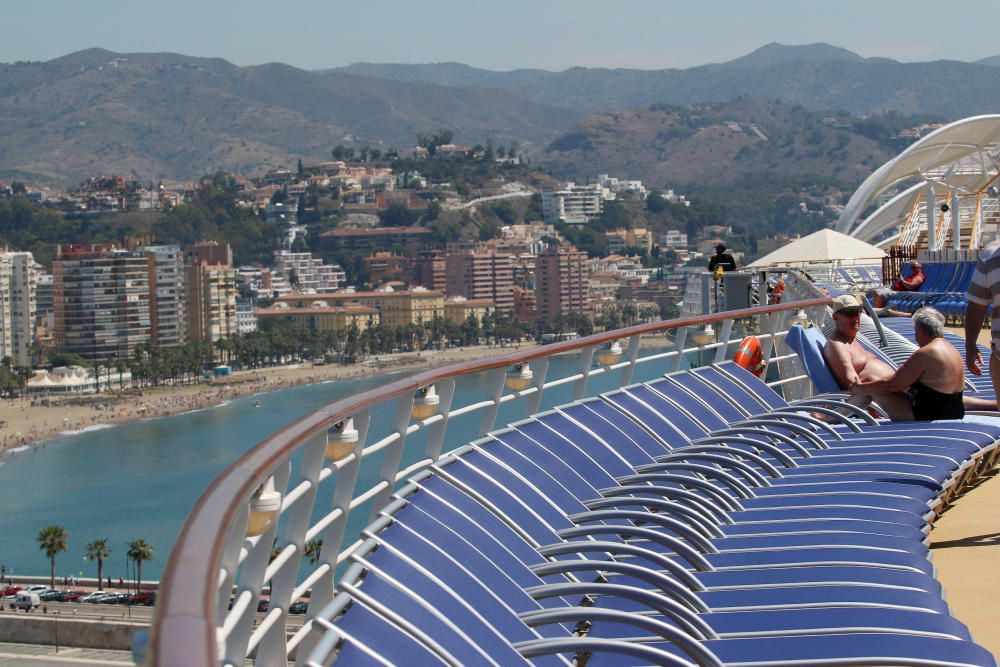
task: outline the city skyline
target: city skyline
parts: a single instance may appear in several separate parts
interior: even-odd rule
[[[311,0],[295,5],[295,13],[279,14],[273,5],[257,2],[196,4],[188,0],[156,5],[107,0],[96,4],[53,0],[42,4],[17,1],[4,6],[5,24],[15,27],[0,45],[0,62],[48,60],[94,46],[122,53],[168,51],[193,56],[223,58],[240,66],[279,62],[306,69],[337,67],[360,61],[414,63],[453,61],[493,70],[536,68],[558,70],[570,67],[681,68],[731,60],[772,42],[795,45],[823,42],[848,49],[866,57],[883,57],[909,62],[945,59],[973,61],[1000,54],[1000,47],[993,46],[990,21],[963,21],[961,38],[935,38],[926,21],[939,10],[927,0],[898,3],[868,3],[850,0],[833,5],[782,0],[753,5],[726,0],[712,5],[625,0],[613,8],[591,1],[530,3],[518,0],[497,5],[478,5],[440,0],[431,7],[396,2],[342,6]],[[964,15],[990,16],[995,6],[978,0],[966,5]]]

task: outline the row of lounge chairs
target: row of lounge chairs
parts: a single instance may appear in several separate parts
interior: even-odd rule
[[[911,313],[924,306],[934,306],[947,317],[953,320],[961,320],[964,316],[967,305],[967,292],[975,267],[975,262],[946,262],[930,263],[923,265],[925,279],[919,290],[912,292],[899,292],[888,299],[885,305],[892,309]],[[904,273],[909,273],[904,266]]]
[[[563,406],[511,425],[465,447],[408,482],[364,534],[364,543],[351,556],[332,603],[313,620],[317,636],[302,664],[343,664],[566,665],[585,659],[587,665],[995,665],[994,657],[973,642],[966,627],[950,615],[929,559],[927,534],[942,505],[994,467],[1000,422],[885,423],[855,409],[851,420],[838,413],[851,407],[819,397],[792,405],[747,371],[729,362],[670,375]]]
[[[847,288],[854,289],[877,286],[883,283],[881,267],[869,267],[857,265],[859,266],[851,266],[837,267],[835,271],[841,282]]]

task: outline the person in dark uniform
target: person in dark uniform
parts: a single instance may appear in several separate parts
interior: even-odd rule
[[[716,271],[717,267],[721,267],[723,271],[733,271],[737,268],[735,260],[731,254],[727,253],[725,244],[720,243],[716,247],[716,254],[710,259],[708,269],[711,273]]]

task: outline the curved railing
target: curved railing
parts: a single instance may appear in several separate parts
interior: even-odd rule
[[[354,537],[388,502],[401,481],[437,462],[446,452],[447,425],[467,415],[478,415],[480,436],[495,428],[502,406],[523,400],[525,416],[537,413],[547,392],[563,402],[585,397],[590,379],[602,376],[615,387],[631,384],[636,368],[659,361],[656,373],[679,369],[683,363],[707,363],[724,360],[747,331],[761,339],[766,362],[787,362],[794,369],[793,355],[774,355],[790,320],[822,320],[829,300],[804,285],[798,295],[810,297],[792,302],[794,288],[786,292],[787,303],[636,326],[477,361],[429,370],[327,405],[270,435],[223,472],[197,502],[176,540],[161,586],[149,648],[150,664],[163,666],[240,665],[251,655],[262,664],[283,664],[297,653],[304,656],[315,638],[311,630],[317,614],[332,600],[337,566],[361,543]],[[640,357],[641,337],[675,331],[672,348]],[[555,355],[574,355],[569,375],[547,378]],[[303,618],[287,613],[292,602],[309,595],[309,609]],[[321,541],[313,569],[303,572],[306,547]],[[785,373],[771,385],[808,384],[802,375]],[[482,396],[466,389],[456,392],[456,383],[472,379]],[[269,587],[269,608],[260,616],[257,602]],[[388,433],[368,444],[381,430]]]

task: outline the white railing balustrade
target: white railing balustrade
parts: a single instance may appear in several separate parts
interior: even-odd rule
[[[780,345],[790,321],[822,320],[830,299],[790,273],[783,304],[647,324],[420,373],[327,405],[261,441],[222,474],[199,500],[179,534],[162,580],[149,653],[152,664],[161,666],[242,665],[249,656],[266,665],[286,664],[305,654],[319,638],[317,614],[333,600],[338,568],[361,543],[361,530],[379,515],[403,480],[430,467],[448,453],[503,424],[559,404],[592,395],[682,368],[730,359],[743,335],[756,334],[762,345],[765,363],[780,367],[782,377],[769,372],[770,383],[796,395],[809,390],[794,354],[785,354]],[[301,625],[287,613],[293,602],[309,599],[308,611]],[[645,340],[659,343],[648,350]]]

